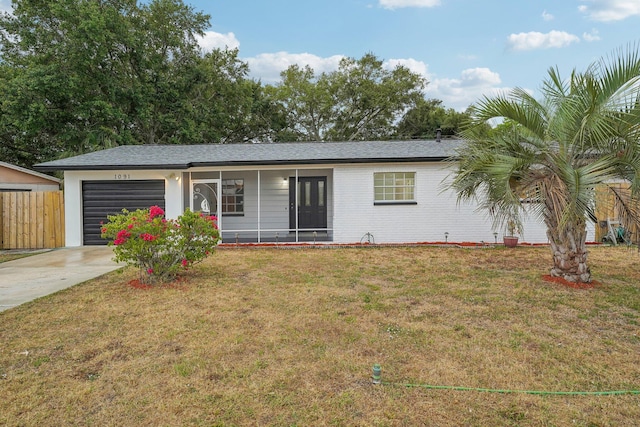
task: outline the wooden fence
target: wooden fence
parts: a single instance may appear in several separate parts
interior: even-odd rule
[[[630,185],[627,183],[614,184],[602,185],[596,188],[596,215],[598,222],[595,227],[596,241],[600,242],[607,233],[606,220],[620,220],[620,213],[616,204],[614,195],[610,188],[623,192],[628,191]],[[637,242],[640,237],[636,225],[629,228],[633,242]]]
[[[0,192],[0,249],[36,249],[55,248],[65,246],[64,207],[63,191],[52,191],[50,192]]]

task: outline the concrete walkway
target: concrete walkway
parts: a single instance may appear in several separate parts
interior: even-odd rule
[[[113,251],[111,247],[103,246],[88,246],[84,247],[62,248],[40,253],[16,260],[0,263],[0,311],[2,311],[94,278],[122,267],[113,261]]]

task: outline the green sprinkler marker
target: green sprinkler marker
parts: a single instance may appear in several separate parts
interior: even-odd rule
[[[380,364],[374,364],[373,367],[373,377],[372,375],[373,380],[373,384],[380,384],[381,382],[381,368]]]

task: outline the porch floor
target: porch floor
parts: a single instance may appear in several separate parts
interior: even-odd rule
[[[327,231],[317,232],[315,237],[312,232],[308,232],[298,232],[298,238],[297,242],[307,243],[320,242],[332,242],[333,240]],[[291,232],[289,233],[276,236],[270,235],[260,237],[260,243],[296,243],[296,232]],[[239,243],[237,244],[250,243],[258,243],[257,237],[224,237],[223,235],[222,243],[228,244]]]

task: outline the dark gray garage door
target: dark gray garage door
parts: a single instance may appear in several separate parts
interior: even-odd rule
[[[83,211],[83,245],[104,245],[108,242],[100,237],[101,222],[107,222],[107,215],[121,213],[122,209],[132,210],[148,208],[155,205],[165,208],[165,185],[164,180],[140,180],[136,181],[84,181],[82,185]]]

